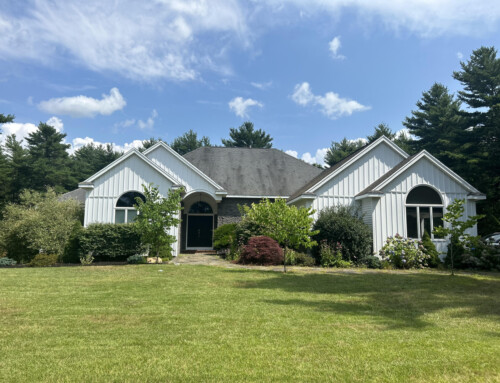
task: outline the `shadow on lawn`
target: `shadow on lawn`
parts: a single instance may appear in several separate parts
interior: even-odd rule
[[[281,290],[289,294],[288,299],[278,299],[262,300],[268,303],[293,307],[302,306],[325,312],[333,312],[339,314],[364,316],[383,321],[390,328],[421,328],[435,324],[423,316],[442,310],[453,310],[445,315],[458,318],[488,317],[495,320],[500,320],[500,279],[479,279],[472,276],[460,275],[453,277],[441,274],[421,273],[384,273],[288,274],[265,274],[271,277],[260,280],[240,282],[238,287],[248,289]],[[318,294],[314,299],[304,298],[303,294]],[[226,270],[231,273],[240,272],[236,270]]]

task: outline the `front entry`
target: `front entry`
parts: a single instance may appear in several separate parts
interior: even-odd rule
[[[212,243],[214,218],[213,215],[189,215],[187,221],[187,248],[212,248]]]

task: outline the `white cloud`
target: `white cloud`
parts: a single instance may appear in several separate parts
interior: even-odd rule
[[[338,52],[341,46],[340,36],[335,36],[329,43],[329,49],[333,58],[336,59],[343,59],[346,57],[344,56]]]
[[[257,82],[251,82],[251,85],[256,88],[262,90],[268,89],[272,85],[272,81],[268,81],[268,82],[261,83]]]
[[[308,163],[312,164],[316,163],[322,165],[322,166],[326,166],[324,159],[326,154],[328,150],[328,148],[321,148],[316,150],[316,152],[314,156],[309,152],[305,152],[301,157],[301,159]]]
[[[38,106],[41,110],[50,113],[62,115],[68,115],[74,117],[93,117],[98,114],[105,115],[109,115],[124,108],[127,103],[117,88],[112,88],[109,95],[103,94],[100,100],[82,95],[73,97],[55,98],[40,102]]]
[[[243,118],[247,118],[248,116],[248,110],[249,108],[254,106],[263,107],[263,104],[257,101],[250,98],[246,99],[244,99],[241,97],[235,97],[235,98],[231,100],[228,104],[230,109],[238,116]]]
[[[298,152],[293,150],[286,150],[285,153],[293,157],[298,158]]]
[[[105,146],[109,144],[112,146],[115,151],[125,152],[133,148],[138,148],[142,147],[142,140],[135,140],[129,143],[126,143],[121,145],[113,143],[109,143],[105,143],[97,141],[92,138],[88,136],[84,138],[76,138],[72,140],[72,144],[69,150],[70,153],[74,153],[78,149],[84,146],[89,144],[93,144],[99,146]]]
[[[462,58],[464,57],[462,52],[457,52],[457,54],[456,54],[458,59],[460,60],[464,59]]]
[[[138,124],[139,129],[143,130],[148,129],[152,129],[154,126],[155,120],[158,115],[157,111],[154,109],[152,112],[150,117],[145,121],[139,120],[137,124]]]
[[[320,107],[321,112],[331,119],[335,119],[344,116],[349,116],[356,112],[364,111],[370,109],[370,107],[362,105],[356,101],[340,97],[339,95],[333,92],[328,92],[322,96],[314,95],[311,90],[309,83],[304,82],[301,84],[297,84],[294,89],[294,92],[291,97],[293,101],[302,106],[310,105],[316,105]]]
[[[53,127],[59,132],[61,132],[63,129],[64,125],[61,119],[57,117],[53,116],[46,122],[47,124]]]
[[[352,139],[348,140],[348,142],[353,143],[357,143],[361,142],[363,144],[367,144],[368,142],[369,141],[365,138],[360,138],[362,137],[356,139]]]
[[[192,80],[198,76],[198,68],[218,69],[213,59],[228,45],[233,43],[239,47],[248,47],[253,34],[247,25],[246,8],[234,0],[220,0],[216,2],[200,0],[162,0],[143,2],[132,0],[123,0],[119,3],[97,0],[54,0],[49,2],[33,1],[23,14],[14,6],[9,15],[5,6],[0,12],[0,57],[37,61],[50,65],[54,63],[75,62],[88,69],[98,72],[110,71],[133,79],[151,81],[157,79],[180,80]]]
[[[38,130],[38,126],[32,123],[25,123],[11,122],[0,125],[0,130],[2,134],[0,136],[0,143],[4,143],[7,136],[15,134],[17,140],[23,140],[23,145],[26,146],[25,138],[30,134]],[[64,124],[60,118],[53,116],[46,121],[47,124],[52,126],[59,132],[63,131]]]

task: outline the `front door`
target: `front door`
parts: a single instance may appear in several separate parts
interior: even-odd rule
[[[213,216],[192,216],[188,216],[187,235],[187,248],[212,248]]]

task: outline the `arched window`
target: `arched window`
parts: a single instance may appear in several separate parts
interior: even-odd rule
[[[115,223],[130,223],[134,221],[137,215],[137,211],[134,206],[137,202],[136,201],[137,196],[145,202],[145,196],[141,193],[132,191],[123,194],[118,200],[116,204],[115,211]]]
[[[425,231],[434,239],[432,232],[435,227],[443,225],[443,205],[441,197],[437,191],[430,187],[426,186],[418,186],[411,190],[406,199],[407,236],[410,238],[414,238],[421,239]]]
[[[200,202],[193,203],[190,208],[189,210],[189,214],[212,214],[213,212],[212,208],[211,207],[208,203],[202,201],[198,201]]]

